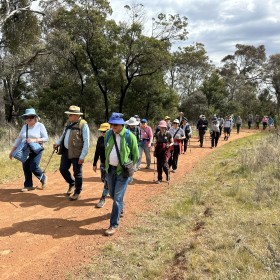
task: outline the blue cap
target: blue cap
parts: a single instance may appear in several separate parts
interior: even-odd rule
[[[37,116],[38,118],[38,116],[34,108],[30,108],[25,110],[25,114],[21,115],[21,118],[24,119],[25,119],[26,116]]]
[[[113,112],[108,122],[110,123],[108,124],[120,124],[124,125],[125,123],[124,119],[123,118],[122,119],[123,115],[122,113]]]
[[[147,123],[147,119],[143,118],[141,121],[141,123]]]

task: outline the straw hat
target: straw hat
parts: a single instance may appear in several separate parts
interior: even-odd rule
[[[72,114],[70,115],[74,114],[78,115],[82,115],[84,114],[80,111],[80,107],[72,105],[72,106],[69,107],[69,110],[64,112],[66,114]]]

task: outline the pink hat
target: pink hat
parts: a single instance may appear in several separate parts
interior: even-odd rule
[[[158,126],[160,127],[167,128],[167,124],[166,121],[162,120],[160,121]]]

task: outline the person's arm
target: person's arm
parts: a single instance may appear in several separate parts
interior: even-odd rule
[[[136,164],[138,162],[139,156],[138,142],[136,136],[132,133],[130,133],[130,150],[132,155],[133,163]]]
[[[83,148],[81,154],[79,158],[79,164],[81,164],[83,163],[86,156],[88,152],[89,147],[89,143],[90,137],[89,128],[87,123],[86,122],[83,126],[82,132],[83,140]]]
[[[149,141],[148,145],[150,148],[153,141],[153,134],[152,129],[150,126],[148,131]]]

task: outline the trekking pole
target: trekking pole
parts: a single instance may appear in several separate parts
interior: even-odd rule
[[[41,175],[37,184],[35,187],[35,189],[37,189],[39,184],[41,181],[45,172],[46,172],[46,170],[51,160],[54,153],[57,152],[57,149],[53,149],[53,150],[44,169],[42,172],[42,175]]]

